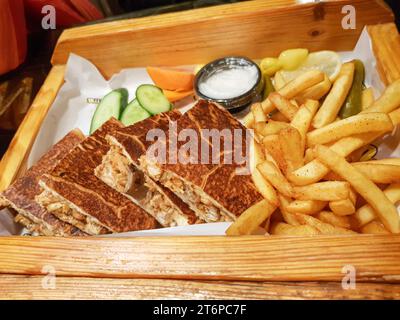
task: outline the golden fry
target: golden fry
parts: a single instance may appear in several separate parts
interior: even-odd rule
[[[251,107],[251,111],[252,111],[254,119],[255,119],[255,123],[262,122],[266,122],[268,119],[267,115],[264,113],[260,103],[254,103]]]
[[[332,235],[339,234],[352,234],[356,233],[352,231],[344,228],[334,226],[330,224],[321,221],[309,215],[296,214],[296,216],[297,220],[301,222],[303,224],[309,225],[315,228],[322,234]]]
[[[355,192],[354,192],[352,188],[350,188],[349,197],[348,199],[329,202],[329,206],[333,213],[339,216],[346,216],[355,213],[356,208],[355,207],[357,196]]]
[[[374,101],[374,96],[372,88],[370,87],[371,88],[367,88],[362,91],[361,102],[362,110],[366,110],[367,108],[371,106]]]
[[[369,204],[365,204],[365,205],[359,208],[356,212],[354,216],[354,219],[358,227],[359,227],[363,226],[377,218],[377,216],[373,208]],[[396,204],[399,200],[400,202],[400,183],[394,183],[387,187],[384,191],[385,196],[388,198],[391,203]]]
[[[318,145],[314,148],[315,156],[333,171],[338,174],[352,185],[356,192],[360,194],[371,206],[376,212],[378,216],[385,226],[389,230],[393,233],[400,233],[400,220],[396,208],[387,197],[375,184],[356,169],[351,164],[347,162],[345,158],[339,155],[326,146]]]
[[[252,180],[257,189],[264,198],[272,204],[276,206],[279,206],[279,202],[277,194],[275,190],[271,184],[265,179],[257,168],[254,168],[252,174]]]
[[[277,121],[271,120],[270,119],[267,123],[263,123],[263,127],[256,132],[260,134],[260,135],[265,136],[271,135],[278,134],[279,131],[290,126],[290,124],[286,122]],[[255,127],[256,129],[257,124],[256,122]]]
[[[327,75],[325,74],[324,80],[321,82],[305,90],[299,94],[296,98],[297,99],[302,103],[303,103],[308,99],[318,100],[320,99],[328,93],[331,88],[332,84]]]
[[[400,107],[400,94],[399,96],[400,88],[400,78],[389,85],[382,94],[370,107],[360,112],[363,113],[378,112],[389,113]]]
[[[313,118],[319,106],[318,101],[314,100],[307,99],[304,104],[298,109],[291,122],[291,126],[295,128],[299,131],[301,138],[301,147],[304,151],[306,143],[306,135],[310,127]]]
[[[342,67],[338,77],[333,84],[332,88],[326,97],[320,108],[316,114],[312,122],[314,128],[321,128],[335,121],[341,107],[345,100],[350,89],[352,85],[354,72],[354,63],[350,62],[342,65]]]
[[[288,178],[293,184],[298,185],[307,185],[316,182],[320,180],[329,172],[329,168],[327,167],[317,159],[314,159],[302,167],[291,173]],[[377,133],[373,132],[371,133],[367,133],[356,135],[349,137],[343,138],[336,142],[329,148],[333,151],[344,157],[348,156],[349,154],[365,145],[370,143],[379,137],[382,134],[379,132]]]
[[[328,223],[334,226],[343,228],[348,229],[351,227],[349,217],[347,216],[340,216],[336,215],[332,212],[328,211],[322,211],[315,216],[315,217],[323,222]]]
[[[225,231],[228,236],[241,235],[249,235],[255,232],[260,225],[275,211],[276,207],[270,204],[267,200],[263,199],[249,208],[243,212],[237,220],[231,224],[229,228]]]
[[[327,203],[326,201],[310,200],[294,200],[286,206],[286,210],[291,213],[298,213],[303,214],[312,215],[324,209]]]
[[[291,172],[304,165],[303,161],[304,149],[302,149],[300,132],[299,134],[298,130],[290,126],[281,130],[278,135],[283,156],[286,163],[288,173]]]
[[[293,187],[294,194],[293,197],[299,200],[311,200],[330,201],[341,200],[345,199],[349,197],[350,188],[349,183],[341,181],[326,181],[312,184],[305,186],[301,186]]]
[[[381,222],[375,221],[373,221],[369,223],[361,228],[361,233],[366,234],[390,234],[390,232],[385,229]]]
[[[268,161],[264,161],[264,162],[258,165],[257,167],[266,180],[267,179],[279,192],[288,197],[292,197],[293,193],[293,189],[292,187],[285,177],[277,167],[272,163]]]
[[[283,97],[278,93],[274,92],[270,94],[268,98],[271,102],[288,120],[292,120],[298,109],[295,105],[294,105],[287,99]]]
[[[311,236],[320,234],[320,232],[315,228],[309,225],[292,225],[280,222],[276,223],[271,226],[271,234],[275,235],[296,236]]]
[[[296,218],[292,213],[288,212],[286,208],[290,203],[290,199],[281,194],[279,194],[280,208],[281,213],[283,220],[287,223],[291,225],[300,225]]]
[[[274,160],[274,161],[278,166],[281,171],[286,172],[287,170],[287,165],[284,159],[282,150],[280,145],[280,141],[278,135],[270,135],[265,137],[264,136],[263,142],[262,140],[265,149],[265,153],[271,155]]]
[[[358,114],[327,125],[326,126],[312,131],[307,134],[307,145],[310,147],[317,144],[324,144],[338,140],[344,137],[351,136],[356,134],[374,132],[389,132],[393,130],[393,124],[389,116],[384,113],[368,113],[364,114]]]

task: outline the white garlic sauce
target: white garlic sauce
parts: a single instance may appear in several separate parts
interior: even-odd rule
[[[247,92],[256,84],[258,77],[258,71],[256,67],[252,65],[250,66],[236,67],[229,69],[221,70],[217,71],[199,84],[199,91],[206,96],[213,99],[228,99],[237,97]]]

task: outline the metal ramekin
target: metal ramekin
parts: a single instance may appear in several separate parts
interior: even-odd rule
[[[252,103],[261,100],[261,95],[263,87],[262,73],[258,65],[248,58],[239,56],[233,56],[229,57],[226,57],[212,61],[203,67],[197,74],[195,78],[194,85],[195,93],[199,98],[220,104],[233,113],[241,111]],[[239,66],[250,66],[253,65],[257,68],[257,80],[254,86],[242,95],[233,98],[225,99],[217,99],[211,98],[201,93],[199,89],[199,83],[206,80],[209,77],[220,70],[229,69]]]

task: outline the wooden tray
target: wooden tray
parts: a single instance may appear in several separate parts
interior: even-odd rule
[[[400,298],[400,235],[357,235],[356,236],[284,237],[170,237],[105,239],[91,238],[83,239],[40,237],[0,237],[0,298],[176,298],[180,299],[215,298],[274,298]],[[131,20],[106,23],[67,30],[61,35],[52,58],[53,67],[0,164],[0,192],[26,170],[26,159],[43,120],[63,82],[64,66],[71,51],[91,60],[107,78],[122,68],[151,65],[176,65],[202,63],[224,55],[241,54],[256,58],[273,55],[286,48],[305,47],[312,49],[352,50],[364,26],[368,25],[382,80],[387,84],[400,77],[400,41],[392,13],[382,1],[358,0],[339,0],[300,5],[291,0],[253,1]],[[352,5],[356,8],[357,28],[353,30],[342,30],[342,7]],[[357,283],[354,290],[342,290],[343,268],[346,264],[356,267]],[[51,268],[57,276],[55,289],[46,289],[42,286],[43,276]]]

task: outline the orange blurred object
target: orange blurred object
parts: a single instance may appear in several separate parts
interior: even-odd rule
[[[187,91],[180,91],[182,92],[167,90],[164,89],[163,92],[164,94],[170,102],[174,102],[180,100],[189,96],[193,94],[193,90]]]
[[[1,0],[0,3],[0,74],[3,74],[16,68],[25,60],[27,47],[27,40],[23,0]]]
[[[177,91],[177,92],[190,91],[193,89],[194,74],[190,72],[182,71],[174,69],[155,67],[147,67],[147,71],[150,76],[156,85],[164,90]]]

